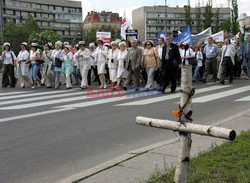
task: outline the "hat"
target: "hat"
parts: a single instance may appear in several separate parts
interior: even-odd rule
[[[78,45],[79,43],[79,46],[85,46],[85,44],[86,46],[85,41],[79,41]]]
[[[60,48],[62,46],[62,42],[60,41],[56,41],[58,42],[54,43],[60,45]]]
[[[126,46],[126,42],[122,41],[124,42],[120,42],[119,45],[119,47],[123,45],[124,46]]]
[[[53,46],[52,43],[47,43],[48,46],[51,47]]]
[[[71,48],[71,46],[69,45],[65,45],[64,47],[70,50]]]
[[[77,44],[73,47],[79,48],[79,44]]]
[[[66,45],[69,45],[69,42],[65,42],[62,44]]]
[[[91,48],[95,47],[95,43],[90,43],[89,46]]]
[[[31,47],[37,47],[38,46],[37,43],[31,43]]]
[[[28,45],[28,43],[26,42],[22,42],[21,45],[24,45],[26,48]]]
[[[7,42],[3,44],[3,47],[8,46],[10,47],[10,43]]]
[[[100,42],[103,44],[104,44],[104,42],[102,38],[99,38],[97,41],[97,43]]]

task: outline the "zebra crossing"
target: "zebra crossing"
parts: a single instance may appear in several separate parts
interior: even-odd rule
[[[4,122],[13,120],[56,113],[92,106],[107,104],[112,107],[140,106],[154,104],[154,103],[163,102],[175,99],[174,103],[180,97],[180,93],[161,95],[158,93],[153,93],[156,95],[145,95],[145,92],[133,93],[128,94],[129,92],[122,91],[119,96],[103,97],[94,97],[88,96],[88,91],[83,91],[79,89],[74,89],[72,90],[68,90],[40,91],[21,91],[1,93],[0,96],[0,114],[5,112],[14,111],[26,110],[26,114],[22,114],[18,116],[13,116],[1,119],[1,114],[0,117],[0,122]],[[212,86],[210,85],[203,88],[196,89],[196,94],[193,99],[193,103],[204,103],[222,99],[223,97],[237,96],[237,94],[246,93],[245,97],[240,97],[233,101],[238,102],[250,102],[250,94],[249,96],[250,86],[248,85],[246,86],[236,87],[232,85],[216,85]],[[34,111],[28,114],[27,115],[27,110],[32,110],[37,108],[44,110]],[[96,89],[92,92],[98,92]],[[46,107],[45,109],[40,107]]]

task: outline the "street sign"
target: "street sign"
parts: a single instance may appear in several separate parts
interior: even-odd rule
[[[128,41],[133,40],[137,40],[138,38],[138,30],[134,29],[132,30],[126,30],[126,40]]]

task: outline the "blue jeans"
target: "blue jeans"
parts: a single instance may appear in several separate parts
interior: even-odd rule
[[[243,61],[243,67],[244,71],[249,78],[250,76],[250,59],[244,58]]]
[[[39,67],[36,62],[32,63],[31,64],[31,72],[30,70],[31,75],[31,79],[35,81],[38,80],[38,75],[37,77],[38,73]]]
[[[195,69],[193,79],[194,81],[201,80],[200,73],[200,66],[198,66],[198,63]]]

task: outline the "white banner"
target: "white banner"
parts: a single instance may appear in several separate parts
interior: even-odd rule
[[[198,34],[194,35],[192,35],[193,43],[194,45],[198,43],[198,42],[202,42],[203,40],[206,41],[210,36],[211,38],[212,34],[211,27],[209,27],[209,28],[205,30]]]
[[[213,38],[216,43],[219,42],[224,42],[224,31],[220,31],[220,32],[214,34],[210,37],[214,37]]]

